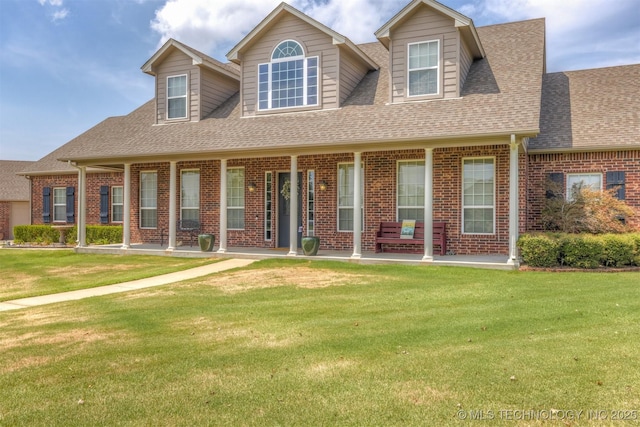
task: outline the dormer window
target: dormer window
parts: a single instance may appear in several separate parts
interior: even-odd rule
[[[258,64],[259,82],[259,110],[265,110],[318,105],[318,57],[305,57],[304,50],[300,44],[292,40],[285,40],[274,49],[269,63]]]
[[[182,119],[187,118],[187,75],[181,75],[179,76],[171,76],[167,78],[167,119]]]
[[[439,40],[422,42],[408,44],[408,97],[431,95],[437,95],[439,91]]]

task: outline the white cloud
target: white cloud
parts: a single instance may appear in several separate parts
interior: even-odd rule
[[[68,15],[69,14],[69,10],[65,8],[66,9],[62,9],[55,11],[52,15],[52,19],[54,22],[65,19]]]
[[[276,7],[282,0],[217,0],[214,4],[209,0],[168,0],[164,6],[157,10],[155,18],[151,24],[152,29],[160,34],[159,48],[168,38],[174,38],[206,53],[213,55],[218,59],[224,60],[224,55]],[[320,2],[312,0],[293,0],[288,3],[323,24],[344,35],[357,43],[374,40],[374,32],[391,16],[405,6],[406,0],[324,0]]]
[[[447,5],[473,19],[477,26],[536,18],[546,18],[547,44],[550,71],[593,67],[605,62],[608,55],[612,64],[637,62],[640,55],[640,27],[636,24],[640,14],[635,0],[520,0],[441,0]],[[157,10],[150,27],[160,35],[158,48],[169,38],[175,38],[220,60],[225,60],[224,55],[276,7],[281,0],[207,0],[169,0]],[[407,4],[410,0],[286,0],[293,6],[325,25],[359,43],[375,40],[373,33],[383,24]],[[597,59],[588,54],[591,49],[599,55]],[[584,52],[580,58],[575,58],[577,52]],[[43,2],[61,0],[38,0]]]
[[[152,29],[159,33],[161,37],[158,47],[162,45],[168,38],[174,38],[190,46],[207,53],[218,52],[223,49],[222,55],[226,54],[226,49],[230,48],[238,42],[274,8],[279,4],[279,0],[218,0],[214,3],[209,0],[168,0],[164,6],[157,10],[155,18],[151,23]]]

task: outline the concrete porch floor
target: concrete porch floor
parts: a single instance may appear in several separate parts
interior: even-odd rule
[[[212,258],[240,258],[263,259],[275,258],[290,259],[328,260],[359,263],[364,264],[393,264],[420,265],[455,266],[505,270],[512,270],[517,269],[517,265],[507,263],[508,255],[435,255],[432,263],[422,261],[423,254],[413,253],[386,253],[363,252],[359,259],[351,258],[352,252],[348,251],[319,250],[317,256],[305,256],[300,248],[296,256],[288,255],[288,248],[278,248],[274,249],[266,248],[228,247],[226,253],[218,253],[215,246],[212,252],[202,252],[196,242],[193,246],[180,246],[169,252],[166,247],[158,244],[132,244],[129,249],[122,249],[120,245],[100,245],[74,248],[77,253],[104,253],[124,255],[143,255]]]

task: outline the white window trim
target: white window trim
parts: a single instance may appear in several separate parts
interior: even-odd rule
[[[321,73],[319,56],[307,56],[303,44],[293,39],[288,39],[277,43],[271,53],[269,62],[261,63],[257,64],[257,83],[258,87],[257,96],[257,110],[262,112],[269,111],[278,111],[296,109],[307,107],[315,107],[320,105],[320,77]],[[303,105],[288,107],[272,107],[272,64],[292,61],[303,59]],[[315,58],[317,71],[316,78],[316,104],[308,104],[308,60]],[[301,46],[303,54],[289,57],[273,59],[273,55],[278,46],[289,41],[294,42]],[[267,108],[260,108],[260,66],[267,65],[268,69],[267,73],[268,77],[267,101],[268,105]]]
[[[112,219],[116,216],[114,216],[114,207],[117,206],[122,206],[123,211],[124,209],[124,187],[122,186],[115,186],[111,187],[111,215],[112,223],[122,223],[124,222],[122,220],[118,221]],[[115,203],[114,200],[114,190],[118,188],[123,190],[122,191],[122,195],[123,199],[122,203]],[[123,219],[124,217],[124,210],[123,212]]]
[[[244,192],[246,181],[246,174],[245,167],[231,167],[227,168],[227,174],[233,170],[243,170],[243,183],[241,189],[243,196],[243,204],[241,207],[237,206],[232,206],[231,207],[227,200],[227,218],[229,218],[228,212],[231,210],[241,210],[246,214],[246,197],[244,196]],[[229,189],[230,181],[231,180],[227,179],[227,199],[230,193],[228,189]],[[236,228],[228,227],[228,230],[244,230],[246,227],[246,223],[244,228]]]
[[[272,241],[273,237],[273,231],[272,222],[274,213],[273,208],[273,202],[272,198],[273,194],[273,174],[270,170],[265,173],[264,203],[264,210],[265,214],[264,219],[264,237],[265,241]]]
[[[406,159],[402,160],[398,160],[396,166],[396,221],[399,221],[399,213],[401,208],[406,209],[423,209],[423,219],[424,217],[424,201],[422,204],[413,206],[401,206],[399,202],[400,197],[399,193],[400,185],[400,167],[401,163],[422,163],[422,167],[426,169],[426,163],[424,159]],[[424,185],[424,179],[420,184]],[[427,170],[425,169],[425,174]]]
[[[571,200],[572,196],[572,192],[571,192],[573,184],[570,185],[571,177],[584,176],[598,176],[600,181],[600,186],[596,189],[601,192],[603,188],[603,173],[599,172],[577,172],[575,173],[566,173],[566,182],[565,195],[567,200]]]
[[[307,214],[307,218],[306,236],[315,236],[315,206],[316,200],[315,187],[315,183],[316,179],[314,170],[308,170],[307,173]],[[313,208],[311,205],[311,195],[313,195]],[[311,216],[313,216],[313,220],[310,220]]]
[[[166,120],[183,120],[189,118],[189,78],[188,74],[181,74],[175,75],[167,76],[165,89],[166,93]],[[184,95],[169,97],[169,79],[179,77],[185,77],[186,84],[185,85],[185,93]],[[185,98],[185,115],[182,117],[169,117],[169,99],[177,99],[180,98]]]
[[[440,96],[441,90],[441,68],[442,62],[441,39],[433,39],[410,43],[407,44],[406,69],[407,69],[406,76],[406,93],[407,98],[415,98],[436,97]],[[410,46],[428,43],[433,42],[437,42],[438,58],[438,63],[436,67],[424,67],[413,69],[410,68]],[[412,95],[410,92],[410,75],[412,71],[428,70],[431,69],[435,69],[437,78],[436,83],[436,93],[418,94]]]
[[[54,223],[66,223],[67,219],[66,218],[66,199],[67,195],[66,191],[66,187],[54,187],[52,193],[52,212],[53,210],[52,217]],[[64,203],[60,203],[56,204],[56,190],[60,190],[63,191],[64,197],[63,196]],[[56,219],[56,207],[63,206],[65,207],[63,217],[62,219]]]
[[[193,169],[182,169],[180,172],[180,219],[183,220],[183,210],[187,209],[188,210],[198,210],[198,218],[200,215],[200,205],[196,206],[183,206],[183,191],[182,187],[183,181],[183,173],[188,172],[198,172],[198,200],[200,201],[201,177],[200,169],[195,168]]]
[[[140,171],[139,180],[140,181],[139,186],[139,208],[140,212],[139,217],[139,229],[157,229],[157,220],[155,227],[142,227],[142,210],[155,210],[157,213],[158,207],[158,194],[157,190],[158,178],[158,174],[157,170],[144,170]],[[156,205],[154,208],[146,207],[142,207],[142,175],[146,173],[156,173]]]
[[[348,206],[340,206],[340,182],[339,171],[341,165],[354,165],[354,162],[340,162],[337,164],[336,175],[337,190],[336,193],[336,209],[337,207],[336,216],[336,228],[337,232],[344,233],[353,233],[354,230],[344,230],[340,229],[340,216],[339,214],[341,209],[354,209],[354,205]],[[364,213],[365,207],[365,166],[364,162],[361,162],[361,172],[362,176],[360,181],[361,187],[361,195],[362,199],[361,208],[361,219],[362,217],[361,226],[363,232],[365,228],[365,217]]]
[[[497,234],[496,226],[497,208],[497,199],[496,188],[498,175],[496,157],[492,156],[482,156],[478,157],[466,157],[462,158],[461,171],[461,234],[466,235],[482,235],[491,236]],[[464,229],[464,214],[466,205],[464,203],[464,162],[467,160],[481,160],[483,159],[491,159],[493,162],[493,169],[494,173],[493,182],[493,205],[475,205],[470,207],[482,209],[485,208],[493,208],[493,233],[465,232]]]

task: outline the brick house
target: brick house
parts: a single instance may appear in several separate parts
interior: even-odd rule
[[[515,243],[520,232],[541,229],[540,214],[545,198],[544,180],[552,175],[568,186],[580,181],[604,188],[615,185],[631,206],[640,209],[640,65],[548,74],[545,69],[545,20],[539,19],[476,28],[469,18],[433,0],[414,0],[375,32],[378,42],[359,45],[283,2],[229,52],[225,64],[175,40],[169,40],[141,68],[155,79],[155,98],[126,116],[109,118],[40,160],[22,173],[30,175],[33,223],[124,224],[123,248],[134,242],[159,242],[168,233],[168,252],[177,247],[177,220],[197,219],[205,231],[216,234],[221,254],[231,247],[287,248],[294,255],[300,235],[320,236],[321,248],[350,251],[355,259],[373,248],[380,222],[413,219],[425,223],[424,261],[432,259],[431,223],[446,221],[448,249],[454,254],[504,254],[512,263],[518,258]]]

